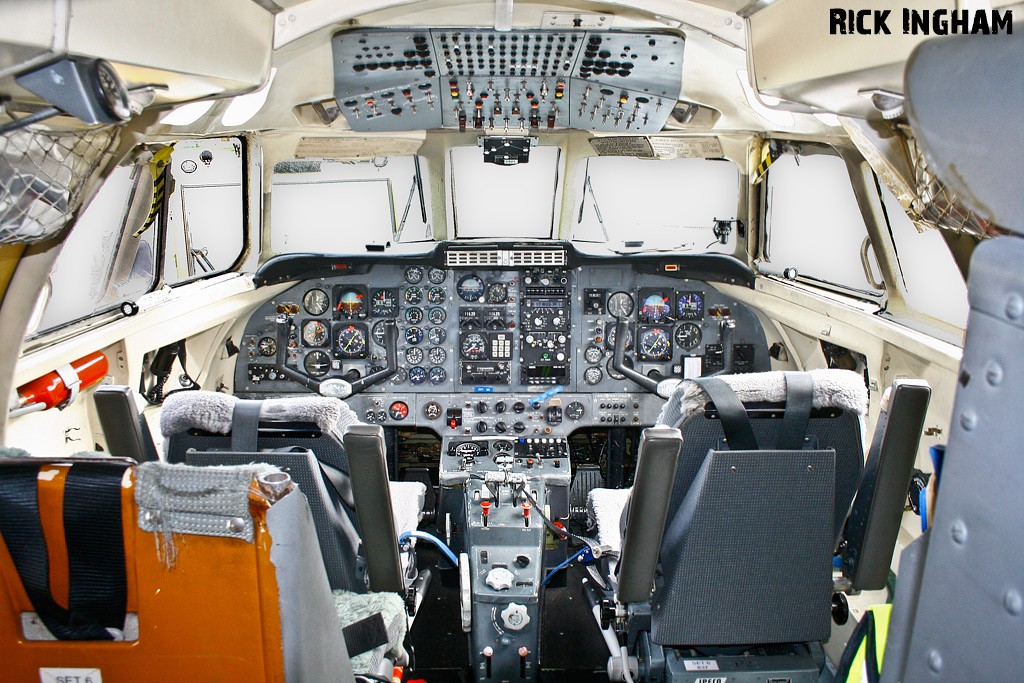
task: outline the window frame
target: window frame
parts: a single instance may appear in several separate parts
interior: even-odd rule
[[[250,182],[253,176],[250,169],[250,140],[247,134],[182,138],[196,140],[224,138],[235,138],[240,142],[241,174],[241,248],[235,260],[226,268],[172,283],[165,280],[164,271],[168,232],[167,219],[167,209],[170,193],[165,193],[155,224],[150,229],[157,231],[154,243],[154,276],[148,289],[138,299],[165,287],[173,289],[231,273],[237,273],[251,255],[253,240],[250,205]],[[25,335],[23,353],[39,347],[43,340],[50,341],[53,337],[69,338],[94,327],[118,320],[127,315],[122,310],[128,299],[95,310],[90,313],[43,330],[37,330]],[[88,204],[83,205],[70,228],[64,236],[60,246],[62,251],[70,234],[97,194],[118,166],[114,166],[98,185]],[[40,293],[40,298],[45,291],[46,298],[37,300],[36,309],[31,319],[41,321],[45,308],[54,293],[48,285],[50,273],[47,273],[47,285]],[[161,143],[141,143],[129,154],[129,158],[145,147]],[[59,251],[50,269],[51,273],[61,255]],[[126,214],[121,214],[120,219],[122,231]],[[179,141],[168,141],[163,144],[172,144]]]
[[[760,275],[774,278],[784,282],[801,284],[827,292],[859,300],[878,307],[876,312],[885,311],[891,298],[892,283],[888,281],[878,252],[880,247],[872,235],[872,219],[865,214],[850,167],[849,160],[842,150],[831,145],[821,143],[778,140],[784,154],[791,154],[797,157],[818,155],[835,156],[844,162],[848,179],[864,224],[869,247],[868,256],[874,256],[874,267],[877,271],[866,272],[865,277],[869,284],[876,275],[882,285],[881,289],[874,291],[856,288],[798,272],[795,278],[786,277],[778,264],[772,264],[770,257],[771,232],[768,223],[770,205],[768,179],[771,173],[770,167],[762,182],[759,194],[759,243],[753,264]]]

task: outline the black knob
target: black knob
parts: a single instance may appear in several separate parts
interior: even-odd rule
[[[517,433],[521,433],[525,431],[526,428],[523,422],[516,422],[513,426],[513,430]]]
[[[488,407],[485,401],[481,401],[476,404],[476,412],[479,414],[483,414],[487,412]]]
[[[504,401],[499,400],[494,407],[496,413],[503,413],[506,409],[506,405]]]
[[[507,430],[507,424],[503,421],[497,421],[494,426],[496,432],[501,433],[505,433]]]
[[[518,401],[513,404],[513,409],[515,413],[523,413],[525,410],[525,405],[522,401]]]
[[[530,563],[530,558],[524,555],[518,555],[514,561],[517,567],[523,568],[527,567]]]
[[[488,428],[487,424],[483,421],[478,421],[475,426],[476,431],[480,433],[485,433]]]

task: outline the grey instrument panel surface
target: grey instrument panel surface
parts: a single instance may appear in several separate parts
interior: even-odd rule
[[[765,334],[754,312],[720,292],[707,282],[639,272],[628,263],[546,270],[565,276],[568,308],[564,345],[566,378],[536,379],[546,384],[526,384],[522,375],[524,347],[532,333],[523,328],[525,278],[537,276],[537,269],[436,268],[380,263],[365,273],[304,280],[260,306],[247,322],[236,367],[235,392],[240,396],[258,397],[309,392],[291,381],[267,377],[275,359],[260,353],[275,336],[274,321],[280,309],[294,311],[295,336],[289,343],[288,364],[300,370],[312,352],[326,353],[333,367],[322,378],[339,377],[354,369],[362,376],[385,363],[383,347],[373,339],[373,326],[385,319],[397,321],[399,375],[347,400],[363,419],[380,424],[429,427],[440,433],[451,433],[445,423],[447,409],[465,410],[465,425],[459,432],[484,422],[483,434],[508,433],[508,437],[568,433],[580,426],[639,426],[652,424],[663,401],[626,379],[615,379],[608,371],[612,353],[606,332],[616,321],[607,308],[610,296],[622,292],[629,296],[633,310],[627,318],[635,341],[627,356],[641,373],[659,372],[666,375],[713,369],[719,337],[717,322],[706,314],[715,307],[727,307],[736,323],[734,339],[743,353],[744,370],[770,370]],[[491,342],[486,354],[508,343],[507,382],[460,382],[460,316],[473,309],[491,317],[491,327],[479,330]],[[670,352],[664,360],[639,358],[636,338],[652,328],[662,328],[669,337]],[[344,358],[336,349],[339,332],[351,326],[367,334],[366,358]],[[331,320],[344,293],[362,294],[366,316]],[[531,400],[552,388],[565,414],[565,419],[553,425],[545,419],[544,406],[533,406]],[[484,302],[468,303],[457,295],[458,283],[474,275],[484,284]],[[301,339],[304,326],[319,319],[330,332],[324,347],[311,346]],[[396,304],[391,317],[372,314],[369,298],[383,290],[392,291]],[[642,299],[664,300],[670,311],[656,322],[641,318]],[[320,289],[329,299],[327,312],[310,315],[303,303],[309,291]],[[678,329],[693,324],[700,330],[700,342],[688,350],[680,347],[674,338]],[[679,315],[679,298],[696,294],[702,301],[703,315],[698,316],[691,305],[690,321]],[[508,299],[502,303],[486,303],[486,294],[491,285],[503,285]],[[407,415],[398,420],[388,411],[397,400],[408,407]],[[427,320],[432,308],[442,308],[446,319],[436,326]],[[409,267],[422,269],[422,280],[414,285],[405,279]],[[410,382],[409,371],[418,367],[428,376],[419,385]],[[433,327],[444,331],[445,342],[436,345],[428,340]],[[441,367],[446,378],[435,385],[428,379],[433,369]],[[441,416],[428,419],[425,411],[431,402],[439,404]],[[420,327],[424,338],[416,344],[408,336],[411,327]],[[421,309],[423,320],[414,324],[406,320],[413,308]],[[428,300],[430,288],[444,288],[443,300],[435,290],[433,303]],[[575,402],[583,413],[574,419],[568,410]],[[513,433],[511,427],[521,421],[527,429]],[[421,301],[409,291],[418,287]],[[437,283],[428,281],[432,270]]]

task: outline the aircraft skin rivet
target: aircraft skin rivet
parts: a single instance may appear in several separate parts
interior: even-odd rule
[[[960,421],[961,427],[966,431],[973,431],[977,424],[977,416],[972,410],[966,410],[961,414]]]
[[[1005,313],[1008,318],[1012,320],[1017,320],[1024,316],[1024,299],[1018,294],[1012,292],[1007,299],[1005,309]]]
[[[943,663],[940,653],[937,650],[933,649],[929,651],[927,658],[928,667],[935,673],[939,673],[942,669]]]
[[[1004,373],[1001,364],[995,361],[991,361],[986,369],[986,381],[992,386],[999,386],[1002,382]]]
[[[1007,613],[1013,616],[1019,616],[1024,608],[1024,600],[1019,592],[1015,589],[1010,589],[1005,593],[1003,600],[1003,606]]]
[[[965,545],[967,538],[967,530],[966,526],[962,520],[956,520],[951,527],[951,536],[954,542],[959,545]]]

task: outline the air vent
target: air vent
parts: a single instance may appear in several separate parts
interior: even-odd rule
[[[564,266],[566,263],[566,255],[563,249],[515,249],[511,251],[511,258],[510,265],[517,267],[526,266]]]
[[[564,266],[566,262],[566,255],[563,249],[541,249],[519,248],[510,250],[486,249],[451,249],[446,254],[446,265],[450,267],[477,267],[494,266],[518,268],[523,267],[547,267]]]
[[[450,267],[469,267],[498,266],[502,265],[501,252],[498,250],[491,249],[489,250],[449,250],[446,254],[446,265]]]

